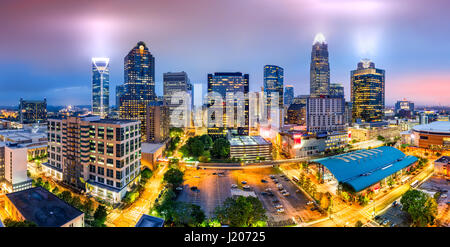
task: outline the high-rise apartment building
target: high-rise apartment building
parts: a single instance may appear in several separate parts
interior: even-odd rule
[[[98,115],[105,119],[109,111],[109,58],[92,58],[92,111],[93,115]]]
[[[149,104],[147,111],[146,125],[147,131],[146,129],[147,139],[146,137],[147,142],[156,143],[160,143],[166,141],[169,137],[169,130],[170,130],[169,126],[170,120],[169,111],[170,107],[160,102],[154,102]]]
[[[307,130],[310,132],[328,132],[341,131],[345,129],[345,102],[344,98],[340,97],[332,97],[328,96],[312,97],[312,96],[307,99],[307,121],[306,119]]]
[[[315,36],[312,48],[311,56],[310,75],[310,95],[312,96],[329,95],[330,77],[330,73],[328,47],[324,35],[320,33]]]
[[[64,119],[49,119],[48,130],[49,139],[48,144],[48,163],[43,164],[47,174],[56,179],[75,189],[82,190],[92,195],[114,203],[120,202],[125,195],[128,188],[136,183],[140,173],[141,144],[140,139],[140,121],[102,119],[98,116],[91,117],[68,117]]]
[[[190,81],[186,72],[182,71],[183,72],[168,72],[163,74],[163,87],[164,99],[166,103],[169,108],[169,116],[174,120],[170,122],[171,126],[180,127],[190,127],[191,123],[191,114],[193,107],[193,87]]]
[[[356,70],[351,71],[351,98],[353,110],[352,111],[352,122],[378,122],[382,121],[384,115],[385,101],[385,70],[375,68],[375,64],[367,59],[365,59],[359,62]]]
[[[21,97],[19,107],[19,115],[20,123],[25,124],[35,123],[40,122],[45,122],[47,119],[47,102],[45,98],[42,101],[38,100],[23,100]]]
[[[144,142],[146,137],[145,130],[146,132],[146,110],[149,103],[156,100],[155,87],[155,59],[148,49],[145,43],[141,41],[128,53],[124,60],[124,71],[125,93],[120,99],[120,104],[119,115],[120,119],[137,120],[141,121],[141,134]]]
[[[225,135],[230,130],[233,134],[244,135],[249,135],[249,101],[248,97],[249,89],[249,75],[238,72],[219,72],[212,74],[208,74],[208,134],[215,135]]]
[[[32,180],[28,178],[27,171],[28,158],[27,154],[28,148],[20,146],[16,143],[6,142],[8,143],[0,143],[0,180],[4,181],[3,188],[0,188],[0,191],[3,190],[9,193],[15,192],[27,189],[32,187]]]

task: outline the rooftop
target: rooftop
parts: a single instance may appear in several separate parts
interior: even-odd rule
[[[29,189],[12,193],[6,195],[8,198],[14,205],[17,209],[26,219],[35,223],[41,227],[59,227],[76,218],[84,213],[65,202],[41,187],[36,187]]]
[[[413,130],[421,132],[443,133],[450,134],[450,122],[448,121],[437,121],[427,124],[417,125],[413,127]]]
[[[118,125],[131,123],[135,123],[139,122],[137,120],[133,120],[117,119],[102,119],[98,120],[90,121],[92,123],[96,123],[113,124]]]
[[[164,219],[152,216],[145,214],[143,214],[136,225],[134,226],[137,227],[163,227],[164,221]]]
[[[144,142],[142,143],[141,144],[141,152],[144,153],[154,153],[166,144],[164,143],[148,143]]]
[[[349,185],[357,192],[358,192],[376,183],[394,173],[412,164],[418,160],[415,156],[407,156],[402,152],[394,147],[386,146],[376,148],[367,150],[360,150],[348,153],[325,158],[317,159],[312,161],[324,165],[334,176],[338,181]]]
[[[442,163],[445,163],[450,164],[450,156],[443,156],[439,158],[434,162]]]
[[[263,138],[264,137],[258,136],[235,136],[229,139],[229,141],[231,146],[235,146],[254,145],[268,145],[272,144]]]

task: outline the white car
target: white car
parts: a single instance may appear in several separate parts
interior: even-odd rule
[[[232,183],[231,188],[237,188],[239,187],[235,184],[233,184]]]
[[[251,187],[247,185],[246,185],[242,187],[244,188],[242,189],[249,190],[250,190]]]

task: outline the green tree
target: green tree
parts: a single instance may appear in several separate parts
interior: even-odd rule
[[[359,220],[355,223],[355,227],[362,227],[363,225],[363,223]]]
[[[105,223],[107,216],[107,211],[104,205],[99,205],[96,210],[94,214],[94,219],[93,226],[96,227],[103,227],[105,226],[104,222]]]
[[[171,138],[177,137],[181,137],[184,133],[183,129],[178,127],[173,127],[171,128],[170,129],[169,134]]]
[[[82,209],[84,210],[82,210],[85,214],[89,216],[93,213],[94,209],[94,204],[92,200],[91,199],[87,199],[84,203]]]
[[[141,178],[146,180],[150,178],[151,178],[152,174],[152,171],[146,167],[141,173]]]
[[[50,183],[47,181],[45,181],[42,187],[48,191],[52,190],[51,189]]]
[[[207,134],[200,136],[199,140],[200,139],[203,142],[204,146],[205,149],[208,150],[212,147],[213,143],[212,138],[208,135]]]
[[[179,164],[179,159],[177,158],[172,158],[171,160],[170,158],[168,165],[169,163],[169,167],[173,168],[177,168]]]
[[[265,210],[261,202],[255,197],[249,197],[239,196],[235,198],[230,197],[226,199],[222,205],[217,207],[215,211],[216,218],[223,224],[228,225],[232,227],[239,227],[256,226],[260,221],[264,222],[267,220],[267,216],[265,214]]]
[[[163,180],[169,184],[171,184],[174,188],[179,186],[182,184],[183,180],[184,173],[178,169],[172,168],[170,168],[164,175]]]
[[[211,152],[211,155],[215,158],[221,159],[228,158],[230,153],[230,144],[228,140],[224,138],[219,138],[214,141]]]
[[[431,197],[427,194],[421,191],[417,190],[408,190],[402,197],[400,201],[403,206],[402,210],[408,213],[411,217],[414,226],[422,227],[433,224],[435,219],[437,215],[437,204],[434,198]]]
[[[75,196],[72,198],[71,205],[80,210],[83,208],[83,205],[79,196]]]
[[[39,226],[35,223],[31,221],[26,220],[24,221],[16,221],[9,218],[3,222],[6,228],[7,227],[35,227]]]
[[[70,204],[71,204],[72,200],[72,197],[71,192],[70,192],[66,190],[62,192],[59,195],[60,199],[61,199],[66,202]]]
[[[58,186],[55,186],[52,191],[53,194],[58,195],[59,191],[59,190]]]

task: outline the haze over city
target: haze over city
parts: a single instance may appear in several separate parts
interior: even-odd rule
[[[279,65],[285,69],[285,85],[294,85],[295,94],[309,94],[309,77],[311,45],[316,33],[323,33],[329,46],[331,82],[344,84],[346,99],[350,97],[350,73],[362,58],[369,58],[380,68],[386,70],[386,104],[390,105],[405,97],[419,105],[450,105],[448,94],[450,90],[450,45],[439,45],[449,39],[450,17],[445,13],[450,3],[438,0],[431,5],[428,1],[370,1],[292,0],[270,1],[265,0],[227,1],[194,0],[144,1],[73,1],[7,1],[2,1],[0,16],[2,38],[0,42],[0,86],[2,90],[2,105],[17,105],[20,97],[38,99],[46,97],[49,105],[90,104],[91,90],[91,57],[107,56],[111,58],[110,91],[113,92],[116,85],[123,84],[123,58],[138,41],[145,41],[156,60],[156,93],[162,96],[162,73],[170,71],[186,71],[193,84],[202,83],[206,88],[207,74],[219,71],[238,71],[250,74],[250,91],[259,91],[263,80],[263,65],[268,64]],[[111,96],[111,104],[115,103]]]

